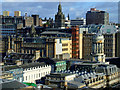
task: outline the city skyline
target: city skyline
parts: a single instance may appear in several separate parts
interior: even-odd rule
[[[107,11],[109,13],[110,17],[109,16],[110,22],[114,22],[117,23],[118,21],[118,2],[61,2],[62,6],[62,10],[65,15],[66,18],[69,12],[70,18],[71,19],[76,19],[78,17],[83,18],[81,17],[86,18],[86,14],[90,9],[91,8],[95,8],[99,10]],[[10,16],[13,16],[14,15],[14,11],[21,11],[21,15],[24,16],[27,11],[28,15],[37,14],[42,18],[46,17],[48,18],[50,17],[54,19],[56,12],[57,14],[58,9],[57,9],[59,2],[2,2],[2,11],[10,11]]]

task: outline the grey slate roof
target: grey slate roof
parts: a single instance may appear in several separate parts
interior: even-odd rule
[[[1,86],[2,84],[2,89],[10,89],[8,88],[12,89],[16,89],[15,88],[17,89],[24,88],[27,86],[25,85],[24,84],[17,81],[16,80],[12,81],[7,81],[7,80],[4,82],[0,83]]]
[[[25,60],[25,59],[29,60],[33,58],[34,56],[34,54],[29,54],[17,53],[12,53],[4,57],[5,60]]]
[[[18,69],[22,67],[15,65],[11,66],[7,66],[3,67],[3,71],[8,71],[14,69]]]
[[[44,35],[49,34],[67,34],[69,33],[65,33],[56,31],[45,31],[40,34],[43,35],[46,34]]]
[[[47,65],[43,62],[40,63],[36,62],[34,63],[29,63],[19,66],[22,67],[24,70],[24,68],[28,68],[33,67],[42,66]]]
[[[78,88],[83,85],[85,85],[82,79],[82,76],[78,76],[80,77],[74,79],[74,80],[68,82],[68,86],[72,86],[71,85],[77,88]]]
[[[44,62],[39,62],[41,63],[36,62],[34,63],[30,63],[24,64],[20,66],[16,65],[11,66],[7,66],[3,67],[3,71],[8,71],[13,69],[17,69],[24,68],[22,69],[33,67],[41,66],[46,65]]]

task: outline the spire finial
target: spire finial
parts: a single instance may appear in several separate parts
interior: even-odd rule
[[[61,1],[59,0],[59,4],[61,4]]]

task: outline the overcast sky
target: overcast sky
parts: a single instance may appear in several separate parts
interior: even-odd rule
[[[59,2],[13,2],[16,0],[4,0],[4,3],[3,1],[2,4],[2,11],[10,11],[10,15],[12,16],[14,15],[14,11],[21,11],[22,15],[23,16],[27,11],[28,15],[35,14],[40,14],[38,15],[42,18],[47,17],[47,18],[52,17],[54,20],[54,17],[58,10],[58,6]],[[69,12],[70,18],[71,19],[75,19],[77,17],[81,17],[86,18],[85,15],[86,17],[86,12],[92,8],[96,7],[96,9],[100,10],[104,10],[108,12],[110,17],[110,22],[118,22],[118,2],[61,2],[62,8],[62,10],[65,15],[66,18]],[[12,1],[10,2],[5,2],[6,1]],[[29,0],[31,1],[33,0]]]

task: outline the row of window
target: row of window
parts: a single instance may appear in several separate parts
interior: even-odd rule
[[[64,48],[64,49],[61,50],[63,51],[68,51],[68,48]]]
[[[64,80],[64,78],[57,78],[51,77],[47,77],[47,79],[56,80]]]
[[[46,72],[34,74],[31,74],[27,76],[24,77],[24,81],[27,81],[28,79],[28,81],[32,79],[33,80],[34,78],[34,80],[39,78],[40,80],[40,78],[46,76],[44,75],[50,74],[50,71]]]
[[[50,68],[50,66],[46,65],[44,66],[40,67],[42,66],[35,67],[24,69],[24,71],[31,70],[38,69],[42,68],[40,69],[46,68]]]
[[[62,44],[62,46],[68,46],[68,44]]]

